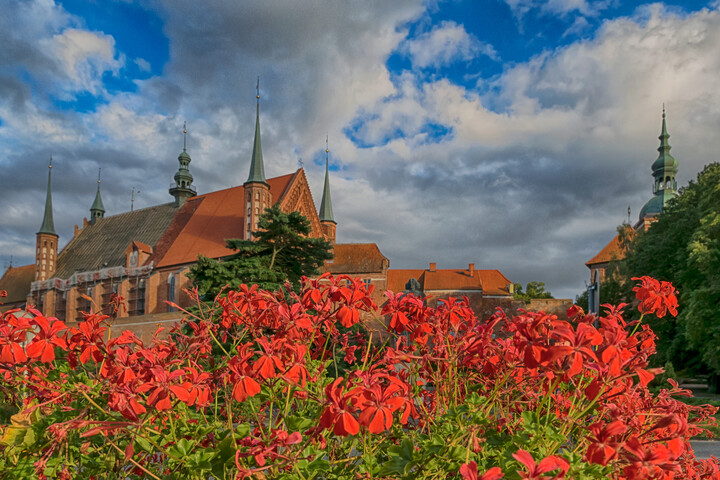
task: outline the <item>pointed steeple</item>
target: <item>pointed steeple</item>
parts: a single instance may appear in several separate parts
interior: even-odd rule
[[[657,158],[653,163],[651,168],[654,179],[653,190],[653,196],[643,207],[640,212],[640,221],[647,217],[652,217],[656,216],[662,212],[665,204],[672,198],[676,196],[677,188],[677,182],[675,177],[678,171],[678,162],[670,153],[671,147],[668,141],[670,135],[668,134],[667,127],[665,107],[663,103],[662,122],[661,133],[659,137],[660,145],[657,149],[659,153]]]
[[[179,168],[174,177],[175,182],[170,187],[169,192],[175,199],[175,206],[181,206],[187,199],[196,195],[196,188],[192,185],[193,177],[189,170],[189,165],[191,158],[186,150],[187,142],[187,124],[185,121],[183,128],[183,151],[178,155]]]
[[[319,213],[319,218],[321,222],[331,222],[336,223],[334,220],[330,191],[329,174],[329,155],[328,140],[326,136],[326,164],[324,188]]]
[[[256,182],[267,184],[265,176],[264,167],[261,144],[259,113],[259,101],[260,97],[259,92],[259,76],[258,78],[256,92],[256,98],[257,102],[256,109],[256,121],[254,142],[249,175],[245,184]]]
[[[50,160],[48,174],[48,180],[46,198],[44,215],[42,224],[39,231],[36,233],[41,234],[47,234],[57,236],[54,227],[52,204],[51,181],[52,157],[51,155]]]
[[[658,150],[659,154],[652,166],[653,175],[656,179],[655,184],[654,193],[665,190],[669,190],[674,193],[677,189],[675,179],[675,175],[678,170],[678,162],[670,153],[671,147],[668,141],[670,136],[667,131],[666,115],[665,111],[665,107],[663,104],[661,135],[657,138],[661,141]]]
[[[103,203],[101,197],[100,187],[101,183],[101,169],[99,169],[98,175],[97,186],[97,190],[95,198],[90,210],[91,214],[90,222],[91,224],[95,223],[96,219],[104,217],[105,211]]]

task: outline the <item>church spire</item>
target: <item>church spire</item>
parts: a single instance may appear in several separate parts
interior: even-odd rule
[[[331,222],[336,223],[334,220],[330,191],[329,174],[329,156],[328,139],[326,135],[326,165],[324,187],[321,204],[319,212],[319,218],[321,222]]]
[[[187,199],[196,195],[196,188],[192,185],[193,177],[189,170],[189,163],[192,161],[186,149],[187,145],[187,123],[184,121],[183,132],[183,151],[178,155],[179,168],[174,177],[175,182],[170,187],[169,192],[175,199],[175,206],[181,206]]]
[[[267,184],[265,176],[261,144],[259,113],[259,101],[260,97],[259,92],[259,77],[258,77],[256,89],[256,99],[257,103],[256,108],[256,121],[254,142],[249,175],[245,184],[256,182]]]
[[[678,162],[670,153],[671,147],[668,141],[670,136],[667,131],[666,115],[664,103],[663,105],[661,134],[658,138],[660,141],[660,145],[657,149],[659,153],[658,157],[652,165],[652,171],[655,178],[654,195],[664,191],[669,191],[675,194],[677,187],[675,176],[678,170]]]
[[[57,235],[54,228],[54,224],[52,206],[51,180],[52,158],[51,155],[49,164],[47,189],[45,207],[43,221],[39,231],[36,233],[41,234]]]
[[[657,149],[658,153],[657,159],[653,162],[651,170],[654,178],[653,189],[653,196],[643,207],[640,212],[640,221],[644,221],[647,228],[648,224],[645,217],[652,218],[662,213],[665,205],[670,199],[676,196],[677,188],[677,182],[675,177],[678,171],[678,162],[670,153],[671,147],[668,141],[670,135],[668,134],[665,107],[663,104],[661,133],[659,137],[660,145]]]
[[[95,198],[90,210],[91,216],[90,223],[93,224],[99,218],[103,218],[105,213],[104,206],[101,197],[100,187],[101,183],[101,167],[98,172],[97,189]]]

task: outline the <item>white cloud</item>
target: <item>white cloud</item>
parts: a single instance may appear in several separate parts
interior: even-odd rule
[[[112,36],[97,32],[68,28],[61,33],[52,37],[51,41],[46,42],[49,50],[54,54],[69,82],[65,87],[74,92],[82,91],[97,94],[102,90],[102,74],[108,71],[116,73],[123,63],[122,59],[115,59],[115,42]]]
[[[150,72],[151,70],[151,65],[147,60],[138,57],[133,60],[140,70],[144,72]]]
[[[493,46],[485,42],[481,42],[474,36],[468,33],[463,26],[451,21],[445,21],[434,27],[431,31],[423,33],[404,44],[402,50],[409,55],[414,66],[420,68],[425,68],[430,66],[437,67],[451,64],[457,61],[468,61],[479,55],[484,55],[494,60],[499,60],[499,56]]]

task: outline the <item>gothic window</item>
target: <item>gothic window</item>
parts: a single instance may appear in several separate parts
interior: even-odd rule
[[[140,279],[137,284],[136,301],[136,314],[141,315],[145,314],[145,279]]]
[[[168,279],[168,285],[169,283],[168,290],[169,288],[168,295],[168,301],[174,303],[175,301],[175,282],[176,282],[174,273],[171,273]],[[168,311],[172,312],[176,309],[171,305],[169,305],[169,307]]]

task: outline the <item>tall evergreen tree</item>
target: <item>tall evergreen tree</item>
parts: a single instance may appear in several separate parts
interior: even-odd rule
[[[323,239],[309,237],[311,229],[308,219],[298,212],[283,213],[277,203],[261,215],[258,224],[258,231],[252,233],[254,240],[233,239],[227,241],[227,246],[237,252],[226,259],[216,260],[200,256],[197,263],[190,269],[190,276],[201,295],[210,298],[215,296],[225,287],[236,288],[242,284],[257,284],[260,288],[268,290],[277,290],[287,281],[297,288],[301,276],[316,276],[324,262],[332,258],[330,243]]]

